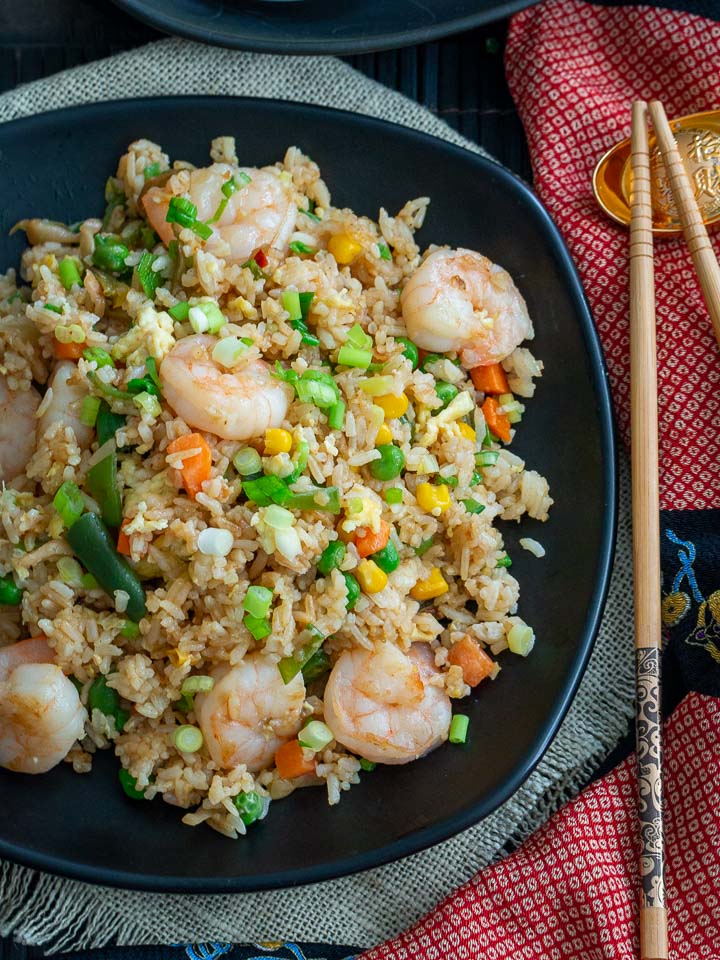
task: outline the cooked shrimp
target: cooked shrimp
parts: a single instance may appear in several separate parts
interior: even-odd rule
[[[48,383],[48,389],[52,391],[51,397],[43,412],[38,424],[38,436],[43,437],[49,429],[59,423],[72,428],[79,446],[87,449],[93,438],[93,428],[82,423],[80,416],[82,402],[88,391],[87,386],[79,374],[76,364],[69,360],[58,362]]]
[[[479,253],[462,248],[455,250],[439,250],[428,256],[406,284],[401,295],[402,313],[409,337],[424,350],[441,353],[457,351],[464,366],[469,369],[498,362],[507,356],[524,340],[533,337],[533,329],[525,301],[507,272]]]
[[[35,415],[40,403],[40,396],[33,386],[26,390],[14,392],[9,389],[5,378],[0,374],[0,484],[4,482],[9,483],[24,472],[35,446]]]
[[[292,388],[272,376],[268,365],[261,359],[250,361],[234,372],[228,371],[211,357],[217,338],[207,335],[195,335],[180,339],[162,362],[160,372],[164,397],[176,413],[192,426],[228,440],[243,440],[262,435],[267,428],[279,427],[284,419],[293,395]]]
[[[230,261],[243,262],[250,258],[260,247],[267,246],[285,252],[295,225],[296,212],[292,187],[281,179],[277,169],[270,167],[261,169],[236,167],[225,163],[215,163],[208,167],[190,171],[188,196],[197,209],[197,219],[206,222],[212,218],[222,203],[228,201],[218,221],[212,225],[213,234],[205,243],[205,249]],[[142,200],[149,222],[167,246],[174,236],[172,225],[165,221],[172,192],[169,186],[155,186],[146,191]],[[229,199],[224,196],[221,187],[233,177],[241,185]],[[245,174],[251,182],[242,184],[238,174]]]
[[[403,764],[419,758],[447,739],[451,718],[450,700],[441,687],[431,685],[427,682],[438,673],[430,647],[423,643],[413,644],[407,654],[391,643],[383,643],[371,651],[358,649],[343,651],[330,673],[324,696],[325,720],[335,738],[346,747],[369,761],[387,764]]]
[[[44,638],[31,638],[0,649],[0,766],[16,772],[35,774],[46,772],[62,761],[75,742],[83,736],[84,726],[87,715],[76,688],[53,661],[54,655]]]
[[[230,769],[244,763],[250,772],[259,771],[270,764],[277,749],[296,735],[301,725],[305,688],[302,674],[297,674],[288,684],[284,683],[275,660],[265,654],[257,652],[247,657],[236,667],[220,667],[213,672],[215,684],[210,693],[195,696],[196,715],[211,757],[221,769]]]

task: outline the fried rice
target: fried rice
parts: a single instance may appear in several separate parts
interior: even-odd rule
[[[188,199],[193,165],[171,160],[158,145],[144,139],[131,144],[107,185],[105,215],[69,225],[38,219],[21,222],[29,240],[19,270],[0,275],[0,471],[0,653],[27,637],[45,638],[55,663],[74,685],[82,707],[83,732],[62,756],[79,774],[90,771],[95,751],[112,748],[119,762],[123,789],[136,800],[158,797],[185,810],[185,824],[204,824],[235,838],[296,788],[324,784],[331,805],[378,761],[403,762],[392,743],[364,751],[362,737],[341,736],[323,696],[335,668],[391,645],[416,672],[406,653],[419,645],[432,653],[422,680],[448,708],[432,745],[462,738],[462,724],[450,723],[450,702],[482,695],[483,684],[497,682],[503,656],[529,655],[535,636],[518,614],[519,588],[505,551],[499,521],[546,520],[551,503],[547,481],[508,448],[543,365],[519,344],[497,364],[507,390],[491,395],[477,389],[457,350],[425,355],[410,343],[400,295],[436,247],[421,252],[414,237],[426,218],[429,198],[412,199],[394,216],[381,208],[377,221],[334,206],[317,164],[295,147],[266,171],[291,197],[291,217],[282,241],[255,244],[241,221],[238,235],[222,234],[226,207],[215,220]],[[197,421],[179,416],[188,394],[169,402],[171,362],[183,341],[205,343],[221,376],[242,378],[253,364],[265,362],[273,385],[284,390],[286,409],[263,408],[269,386],[253,402],[254,434],[237,440],[206,428],[218,414],[197,383]],[[260,657],[300,692],[289,728],[258,709],[256,737],[281,744],[261,765],[220,757],[212,698],[225,680]],[[238,164],[234,138],[221,136],[212,142],[211,159],[227,185],[218,205],[262,179]],[[87,541],[94,537],[119,579],[113,588]],[[172,200],[160,229],[150,202],[153,196]],[[479,681],[459,652],[468,647],[483,670]],[[88,526],[84,543],[71,533],[76,522]],[[296,748],[291,764],[279,752],[289,745]],[[505,443],[488,427],[508,430]]]

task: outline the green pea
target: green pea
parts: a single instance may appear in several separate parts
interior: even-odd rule
[[[121,784],[123,790],[128,797],[132,799],[144,799],[144,791],[138,790],[136,779],[131,775],[129,771],[124,768],[120,768],[118,772],[118,778]]]
[[[437,381],[435,386],[436,394],[441,401],[444,409],[456,397],[459,391],[455,385],[444,381]]]
[[[399,562],[399,558],[397,550],[392,540],[388,540],[388,542],[384,548],[372,555],[372,559],[377,565],[382,570],[386,573],[390,573],[397,569]]]
[[[343,576],[345,580],[347,591],[346,606],[347,610],[352,610],[360,596],[361,591],[358,581],[351,573],[343,572]]]
[[[403,354],[411,363],[413,370],[417,369],[419,362],[419,352],[418,348],[409,338],[403,337],[397,337],[396,341],[404,345]]]
[[[339,568],[345,556],[346,548],[343,542],[338,540],[329,543],[322,553],[317,565],[318,572],[325,576],[329,575],[333,569]]]
[[[117,691],[107,686],[107,678],[101,674],[93,682],[88,691],[88,706],[91,713],[93,709],[98,709],[104,714],[110,716],[114,715],[119,708],[119,699]]]
[[[0,605],[7,605],[16,606],[21,603],[23,591],[17,586],[11,576],[7,576],[0,578]]]
[[[251,791],[246,793],[240,793],[233,798],[233,802],[237,809],[241,819],[246,826],[249,826],[260,818],[262,814],[264,805],[261,797],[256,793]]]
[[[380,454],[380,458],[375,460],[370,463],[370,472],[375,479],[386,481],[395,479],[400,475],[405,465],[405,458],[401,449],[393,444],[383,444],[376,448]]]
[[[445,358],[438,354],[432,354],[428,354],[423,360],[420,366],[423,372],[427,372],[428,367],[433,364]]]
[[[92,257],[93,264],[101,269],[107,270],[114,273],[122,273],[127,269],[125,261],[129,254],[129,248],[116,237],[96,234],[94,240],[94,249]]]

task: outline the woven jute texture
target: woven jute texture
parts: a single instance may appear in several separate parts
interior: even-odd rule
[[[621,477],[621,517],[617,555],[604,621],[587,671],[568,714],[539,767],[505,805],[481,823],[441,845],[395,863],[355,876],[290,890],[238,895],[195,896],[150,894],[96,887],[39,873],[7,863],[0,863],[0,932],[53,951],[102,946],[112,941],[124,944],[218,941],[253,942],[265,939],[294,939],[368,946],[396,934],[501,853],[506,843],[529,835],[557,807],[575,793],[626,730],[633,704],[633,677],[630,650],[632,623],[632,580],[627,482]],[[235,52],[178,40],[165,40],[33,83],[0,97],[0,122],[70,105],[139,96],[194,94],[264,97],[321,104],[382,118],[435,135],[477,153],[483,152],[424,108],[360,74],[338,60],[326,57],[281,57]]]

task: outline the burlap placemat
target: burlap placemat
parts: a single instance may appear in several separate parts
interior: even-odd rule
[[[157,895],[95,887],[42,874],[8,863],[0,863],[0,932],[54,951],[116,943],[125,944],[215,941],[252,942],[263,939],[290,939],[370,945],[398,933],[499,854],[508,840],[528,836],[558,806],[574,793],[626,730],[632,711],[634,683],[630,639],[632,627],[632,577],[627,482],[621,477],[621,517],[617,555],[604,622],[587,671],[571,709],[539,767],[505,805],[481,823],[445,843],[401,861],[356,876],[295,889],[251,894],[204,896]],[[482,148],[459,135],[428,110],[356,72],[341,61],[326,57],[282,57],[236,52],[178,40],[167,40],[56,75],[0,96],[0,122],[56,108],[88,102],[140,96],[192,94],[255,96],[309,102],[354,111],[413,127],[482,154]]]

